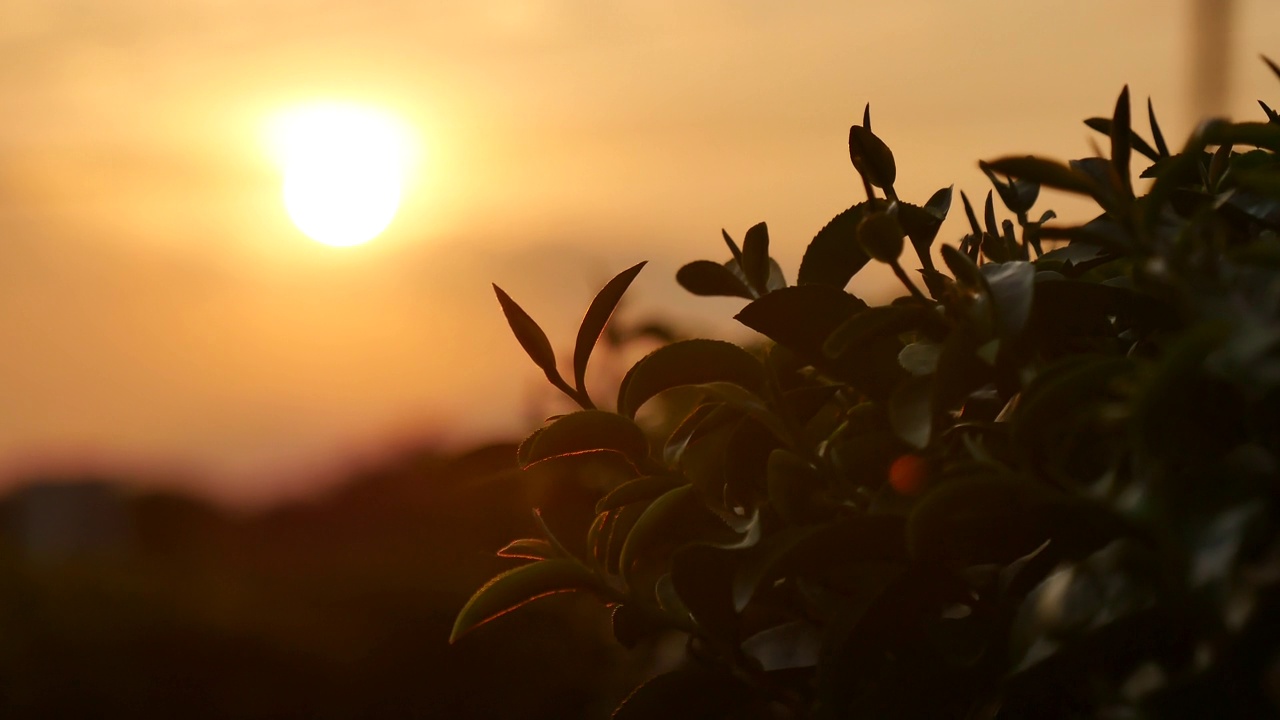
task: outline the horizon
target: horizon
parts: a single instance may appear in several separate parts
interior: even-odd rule
[[[1257,118],[1255,100],[1279,89],[1258,55],[1279,56],[1280,5],[1237,1],[1221,68],[1230,81],[1216,98],[1193,73],[1195,3],[1012,2],[985,0],[960,7],[913,0],[890,7],[833,3],[786,9],[754,4],[597,4],[571,1],[456,3],[430,9],[400,1],[367,8],[340,2],[168,4],[131,0],[89,12],[77,4],[22,0],[0,9],[9,60],[0,88],[13,110],[0,120],[0,338],[0,490],[26,476],[72,465],[174,476],[191,492],[234,504],[262,504],[319,490],[346,469],[422,440],[447,450],[520,437],[544,402],[540,374],[512,340],[489,285],[496,282],[537,319],[562,351],[595,290],[617,270],[650,260],[628,297],[624,318],[658,315],[721,336],[748,337],[719,320],[732,302],[688,297],[673,281],[681,263],[721,254],[720,228],[739,238],[748,226],[767,221],[781,265],[792,278],[806,241],[861,191],[846,152],[845,135],[869,101],[876,130],[897,154],[902,196],[917,203],[949,183],[979,199],[988,190],[977,160],[1025,152],[1066,159],[1091,152],[1084,118],[1107,114],[1125,83],[1138,103],[1151,96],[1167,138],[1176,147],[1202,115]],[[270,116],[310,102],[335,99],[385,110],[415,130],[424,153],[390,228],[366,245],[339,249],[315,244],[290,224],[263,136]],[[849,290],[869,298],[887,292],[891,277],[858,276]],[[1072,205],[1049,193],[1041,204],[1072,220]],[[964,214],[952,213],[939,238],[954,243]]]

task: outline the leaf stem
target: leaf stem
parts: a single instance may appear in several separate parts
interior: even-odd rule
[[[898,279],[905,285],[915,299],[919,300],[925,303],[932,304],[932,303],[913,282],[903,268],[898,260],[894,260],[890,265]]]

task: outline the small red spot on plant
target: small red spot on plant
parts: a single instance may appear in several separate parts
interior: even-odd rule
[[[907,454],[901,456],[894,461],[889,470],[889,483],[896,492],[903,495],[914,495],[919,493],[924,487],[927,481],[928,471],[928,460],[916,454]]]

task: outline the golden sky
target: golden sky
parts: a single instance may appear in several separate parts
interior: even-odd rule
[[[653,261],[634,286],[631,311],[658,310],[708,329],[735,304],[683,298],[671,276],[686,260],[721,256],[720,227],[739,237],[754,222],[768,220],[777,257],[792,276],[808,238],[862,192],[845,151],[848,127],[871,101],[875,130],[896,150],[902,197],[919,202],[949,183],[977,198],[987,191],[975,160],[1026,151],[1066,158],[1090,153],[1084,117],[1108,114],[1123,83],[1141,100],[1152,96],[1172,144],[1193,126],[1190,0],[914,0],[837,2],[529,0],[380,0],[5,0],[0,16],[0,476],[84,463],[165,469],[223,498],[254,501],[301,491],[318,470],[426,434],[457,443],[521,433],[540,376],[509,336],[488,283],[503,285],[566,348],[591,293],[613,273],[641,259]],[[319,246],[291,227],[280,202],[279,177],[264,141],[271,116],[315,99],[365,103],[396,114],[417,133],[423,152],[394,225],[369,245],[342,249]],[[1255,97],[1280,97],[1257,53],[1280,56],[1280,2],[1241,0],[1235,4],[1230,115],[1256,117]],[[854,293],[885,292],[885,278],[855,279]],[[940,239],[955,241],[960,225],[949,221]]]

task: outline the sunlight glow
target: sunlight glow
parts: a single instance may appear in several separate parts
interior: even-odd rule
[[[412,143],[406,127],[389,114],[370,108],[346,104],[329,103],[303,107],[281,115],[272,126],[271,141],[283,171],[283,199],[288,216],[306,236],[330,246],[350,246],[365,243],[383,232],[393,219],[400,204]]]

